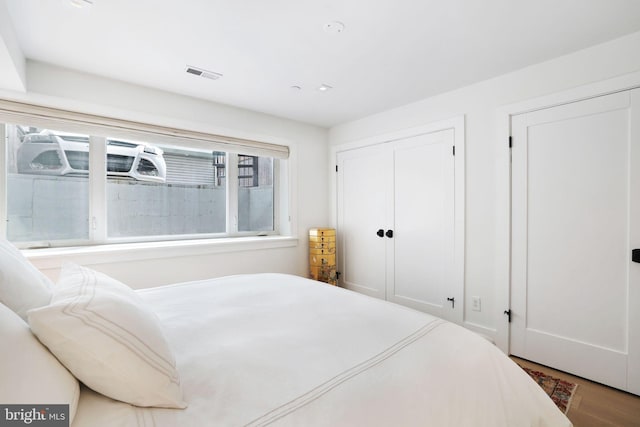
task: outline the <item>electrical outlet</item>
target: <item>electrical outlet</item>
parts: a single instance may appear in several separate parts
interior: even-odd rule
[[[471,297],[472,306],[472,310],[475,311],[481,311],[481,300],[479,296],[475,296]]]

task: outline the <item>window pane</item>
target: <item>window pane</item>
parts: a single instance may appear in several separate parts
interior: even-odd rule
[[[226,186],[224,175],[226,157],[225,153],[165,146],[154,143],[107,139],[107,197],[108,237],[163,236],[197,234],[224,233],[226,229]]]
[[[274,223],[273,158],[242,155],[238,155],[238,231],[273,231]]]
[[[7,233],[9,240],[15,241],[30,242],[89,238],[89,187],[88,182],[89,162],[89,136],[25,126],[8,124],[6,128],[7,148],[7,198],[8,216]]]

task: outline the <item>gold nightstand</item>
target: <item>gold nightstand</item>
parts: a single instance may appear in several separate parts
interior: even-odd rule
[[[312,279],[328,283],[333,285],[337,285],[336,259],[336,231],[332,228],[314,228],[309,230],[309,255],[310,275]]]

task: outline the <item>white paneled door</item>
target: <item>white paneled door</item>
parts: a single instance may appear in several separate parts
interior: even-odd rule
[[[456,272],[455,257],[455,192],[454,129],[440,131],[414,136],[368,147],[339,152],[337,156],[338,164],[338,227],[339,267],[343,273],[342,283],[348,288],[418,309],[441,317],[460,322],[462,317],[463,299],[462,281]]]
[[[384,235],[390,223],[386,193],[390,183],[386,169],[391,166],[385,147],[381,145],[338,153],[338,244],[340,261],[341,281],[347,288],[379,298],[386,299],[386,246],[384,242]]]
[[[518,115],[512,117],[512,225],[511,330],[510,353],[628,391],[640,394],[640,264],[632,262],[632,249],[640,247],[640,140],[639,129],[640,91],[632,90]]]
[[[460,309],[463,302],[454,285],[454,159],[452,154],[453,130],[449,130],[408,138],[393,144],[393,168],[392,203],[394,223],[393,251],[389,254],[387,299],[405,305],[442,317],[447,317],[455,307],[456,295]],[[446,298],[453,298],[453,303]]]

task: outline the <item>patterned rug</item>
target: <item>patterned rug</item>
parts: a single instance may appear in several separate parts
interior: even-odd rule
[[[548,375],[542,372],[524,367],[522,367],[542,388],[550,397],[562,412],[566,414],[570,406],[572,397],[578,385]]]

